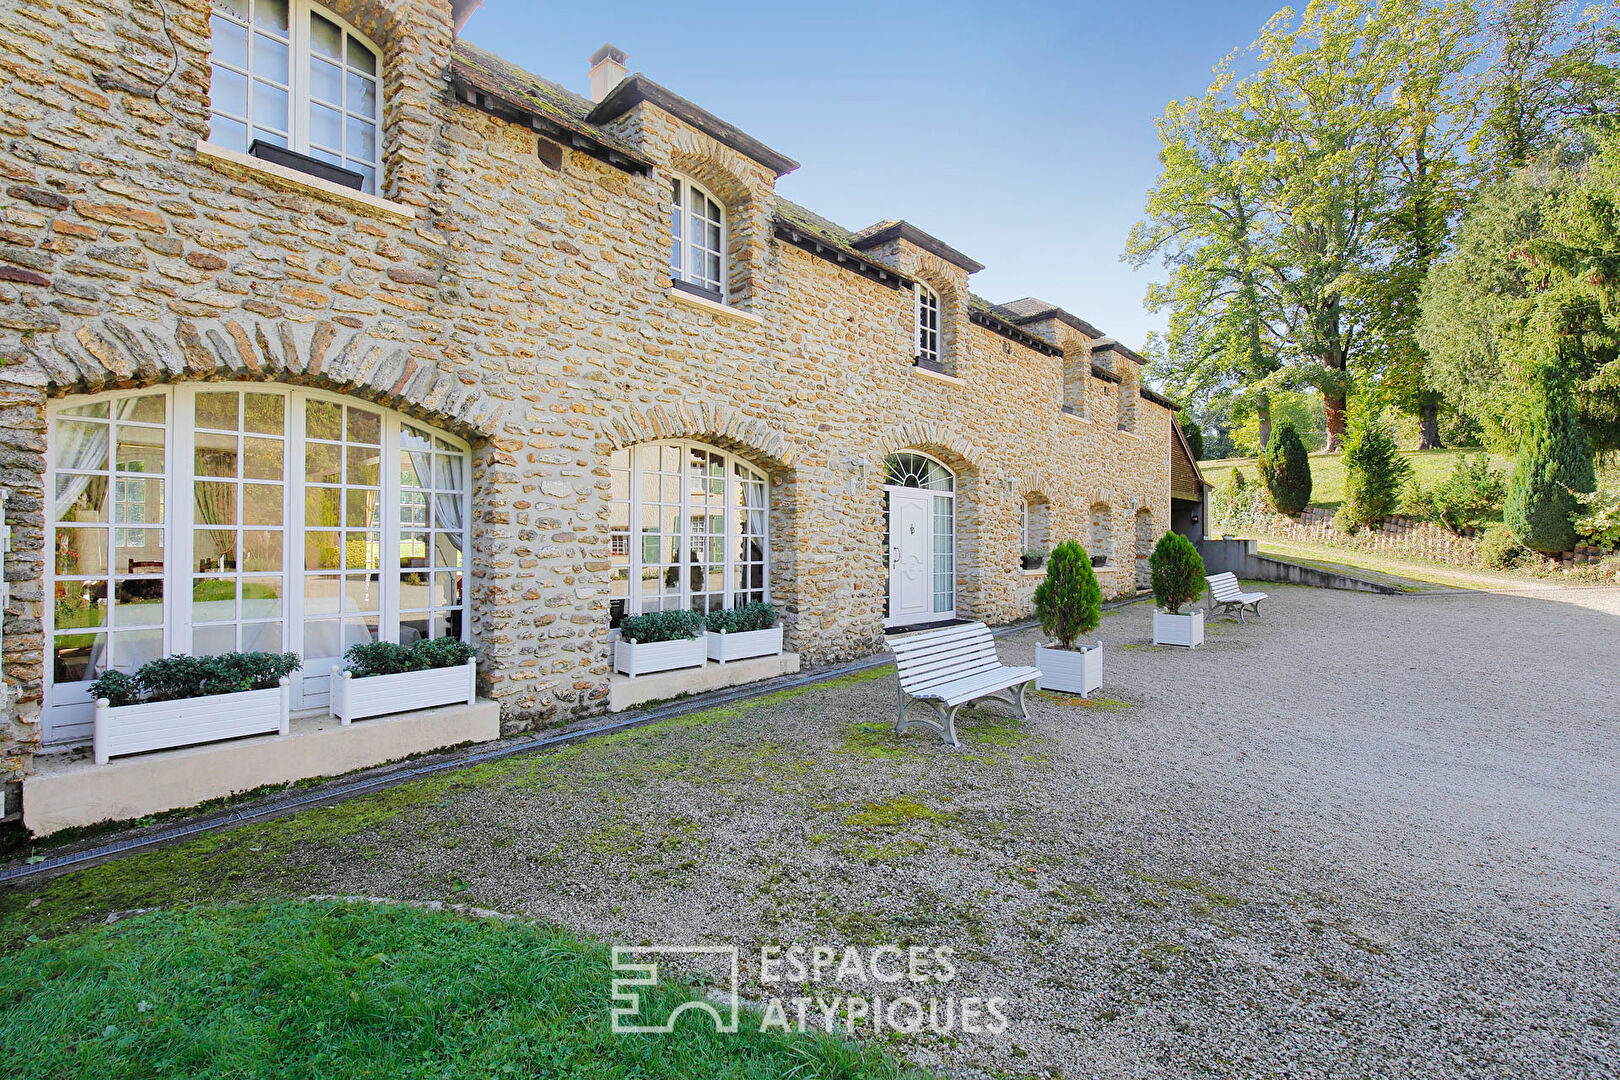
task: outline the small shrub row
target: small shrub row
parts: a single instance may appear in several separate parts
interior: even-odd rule
[[[771,629],[777,625],[778,615],[773,605],[759,600],[728,609],[711,612],[706,616],[705,624],[709,632],[733,634]]]
[[[645,644],[694,638],[700,635],[704,629],[703,617],[696,612],[688,609],[678,609],[623,616],[620,625],[621,636],[627,642],[634,644]]]
[[[112,670],[105,672],[91,684],[90,691],[94,699],[106,699],[112,707],[221,695],[276,687],[281,678],[301,668],[301,658],[295,653],[238,652],[215,656],[199,657],[180,655],[157,658],[142,665],[133,674]]]
[[[1481,525],[1500,510],[1505,493],[1505,474],[1491,467],[1489,455],[1482,452],[1476,455],[1457,457],[1449,474],[1430,489],[1424,489],[1414,481],[1409,488],[1403,508],[1408,515],[1435,523],[1456,532]]]
[[[357,678],[460,666],[476,655],[476,648],[450,635],[437,638],[420,640],[409,646],[381,641],[360,643],[351,647],[344,656],[349,670]]]

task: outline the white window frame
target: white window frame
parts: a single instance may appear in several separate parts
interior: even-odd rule
[[[362,192],[376,195],[381,185],[384,99],[384,53],[375,43],[325,6],[306,0],[287,0],[289,25],[285,37],[253,22],[252,13],[261,0],[242,0],[250,12],[247,23],[217,0],[211,4],[211,18],[227,21],[245,29],[248,41],[246,63],[232,63],[221,57],[217,49],[210,50],[210,141],[247,154],[258,129],[285,139],[286,148],[343,167],[363,172]],[[338,59],[339,75],[346,95],[352,69],[349,64],[347,42],[352,39],[372,54],[375,71],[371,76],[355,71],[356,77],[369,78],[375,85],[375,112],[370,118],[349,108],[346,102],[335,103],[312,97],[310,72],[312,61],[310,16],[318,15],[336,25],[344,34],[343,56]],[[346,144],[350,119],[369,123],[373,133],[370,158],[351,151],[347,144],[337,151],[315,146],[311,140],[313,107],[317,105],[335,110],[339,115],[341,141]],[[288,51],[288,81],[284,83],[253,71],[253,38],[260,32],[278,42],[284,42]],[[288,126],[285,131],[257,121],[253,117],[254,83],[258,82],[287,93]],[[219,107],[212,92],[214,66],[247,79],[247,96],[244,114],[228,113]],[[215,117],[246,127],[246,139],[240,146],[214,129]]]
[[[914,361],[917,365],[939,369],[943,368],[942,314],[943,306],[939,293],[922,282],[915,282],[914,287],[914,318],[916,354]]]
[[[729,217],[724,203],[705,187],[686,176],[677,174],[672,179],[671,197],[673,210],[670,241],[670,271],[673,278],[718,299],[722,303],[728,303],[729,251]],[[700,216],[704,223],[718,223],[720,236],[718,250],[694,243],[692,223],[693,216]],[[712,281],[699,269],[694,269],[695,255],[718,255],[718,281]],[[716,212],[713,218],[702,211],[698,198],[706,199]]]
[[[624,615],[639,614],[660,608],[643,606],[644,597],[640,593],[644,563],[642,537],[643,475],[637,465],[637,451],[643,447],[676,447],[681,454],[680,534],[683,563],[688,561],[691,550],[691,485],[688,473],[691,450],[720,455],[725,463],[725,489],[722,499],[726,545],[722,589],[725,607],[732,607],[740,587],[737,579],[740,563],[730,545],[734,536],[742,536],[737,517],[742,510],[736,498],[736,486],[739,482],[735,469],[739,465],[756,476],[764,492],[765,531],[762,538],[763,556],[763,602],[771,602],[771,575],[772,567],[770,478],[768,472],[740,456],[709,443],[693,440],[661,440],[627,447],[620,452],[628,454],[628,581],[624,604]],[[689,574],[680,574],[679,608],[690,608],[692,600]]]
[[[470,603],[472,452],[468,443],[439,428],[378,404],[342,394],[279,383],[187,383],[57,399],[48,403],[45,492],[56,492],[55,424],[65,409],[104,400],[112,411],[120,399],[166,395],[164,498],[163,524],[143,527],[163,531],[163,655],[191,652],[194,506],[191,494],[195,480],[195,397],[198,392],[225,391],[281,395],[284,403],[282,544],[282,650],[304,653],[304,532],[306,479],[304,417],[306,404],[318,400],[350,405],[381,414],[381,530],[379,640],[398,642],[402,620],[416,615],[401,612],[399,549],[402,529],[400,518],[401,425],[408,425],[442,440],[463,456],[461,503],[461,595],[458,603],[443,610],[461,610],[461,639],[471,641],[473,611]],[[52,494],[46,497],[44,534],[43,677],[45,708],[88,704],[88,699],[54,697],[55,597],[56,576],[54,558],[57,523]],[[306,669],[293,676],[295,709],[324,709],[327,671]],[[48,745],[65,744],[46,732]],[[116,567],[108,566],[107,579],[116,577]],[[114,494],[109,484],[109,511]]]

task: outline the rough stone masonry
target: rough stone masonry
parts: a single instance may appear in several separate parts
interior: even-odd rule
[[[907,447],[935,455],[957,474],[958,612],[995,623],[1026,615],[1035,576],[1020,570],[1022,508],[1031,497],[1046,505],[1050,536],[1104,546],[1122,568],[1103,582],[1114,593],[1132,588],[1141,544],[1169,525],[1169,408],[1140,386],[1137,360],[1057,310],[1019,322],[969,292],[969,262],[907,227],[867,247],[776,197],[777,163],[751,139],[689,104],[651,94],[597,123],[587,102],[457,41],[451,3],[334,0],[328,8],[377,45],[383,57],[383,170],[378,197],[355,196],[209,151],[210,7],[206,0],[124,3],[12,0],[0,21],[0,483],[11,490],[3,669],[20,705],[0,739],[4,780],[27,770],[44,688],[46,404],[55,397],[190,380],[268,381],[321,387],[388,405],[465,438],[474,446],[472,538],[467,586],[482,675],[509,728],[557,722],[605,708],[608,683],[609,455],[644,440],[690,438],[735,451],[770,475],[770,594],[784,615],[788,644],[812,664],[879,650],[885,606],[883,456]],[[728,220],[726,304],[702,304],[672,290],[668,261],[671,176],[691,176],[723,201]],[[916,366],[912,281],[927,283],[942,299],[943,374]]]

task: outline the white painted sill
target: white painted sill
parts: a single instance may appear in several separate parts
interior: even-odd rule
[[[762,317],[729,305],[710,300],[687,291],[671,286],[669,290],[670,297],[681,304],[747,325],[761,326],[765,322]]]
[[[1059,415],[1073,422],[1089,426],[1093,425],[1093,421],[1089,417],[1068,412],[1060,409]]]
[[[1019,573],[1022,578],[1031,578],[1044,577],[1047,573],[1045,566],[1034,569],[1024,569],[1020,568]]]
[[[415,219],[415,211],[409,206],[351,188],[200,139],[195,146],[199,158],[218,171],[234,176],[244,175],[277,188],[290,189],[354,209],[384,217],[399,224],[407,224]]]
[[[967,385],[966,380],[959,377],[937,372],[913,363],[910,368],[913,374],[922,378],[957,387],[963,387]]]

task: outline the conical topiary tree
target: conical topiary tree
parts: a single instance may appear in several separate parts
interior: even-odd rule
[[[1048,558],[1046,578],[1037,586],[1034,595],[1035,608],[1043,631],[1053,637],[1063,649],[1073,649],[1077,638],[1096,629],[1100,622],[1101,610],[1100,588],[1086,551],[1076,540],[1069,540],[1057,545]]]
[[[1292,424],[1285,422],[1273,428],[1269,442],[1258,460],[1258,470],[1268,490],[1272,505],[1280,514],[1297,515],[1309,504],[1312,490],[1312,480],[1307,450]]]
[[[1382,419],[1374,418],[1357,425],[1347,441],[1342,456],[1346,469],[1346,498],[1336,519],[1350,530],[1376,525],[1398,510],[1402,489],[1413,474],[1412,466],[1400,453],[1390,427]]]
[[[1179,533],[1167,532],[1159,540],[1150,558],[1151,584],[1158,606],[1167,613],[1179,615],[1181,607],[1194,601],[1204,590],[1205,564],[1193,543]]]
[[[1570,393],[1549,370],[1542,373],[1531,402],[1528,430],[1507,485],[1502,520],[1512,535],[1526,548],[1551,555],[1570,550],[1578,540],[1572,522],[1582,508],[1575,492],[1589,492],[1597,486],[1589,445],[1577,419]]]

